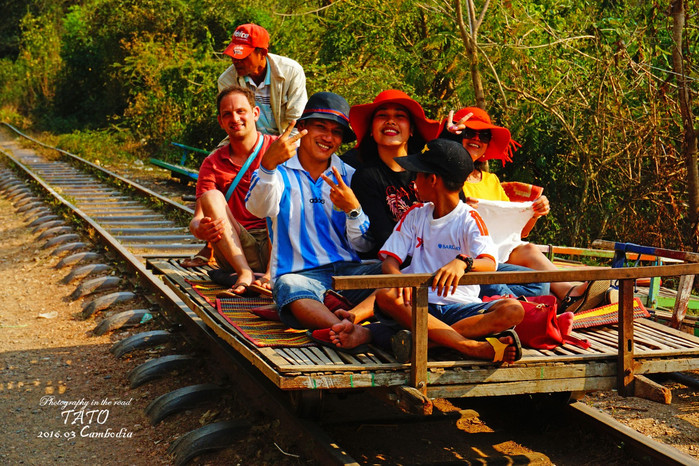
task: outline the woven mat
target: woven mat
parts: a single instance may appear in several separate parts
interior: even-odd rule
[[[306,331],[290,329],[280,322],[265,320],[251,313],[249,309],[272,303],[270,298],[221,298],[216,300],[216,307],[219,313],[233,326],[237,329],[251,342],[259,347],[276,347],[280,346],[293,347],[311,346],[316,345],[306,335]]]
[[[216,296],[217,294],[227,290],[228,288],[217,284],[211,281],[185,279],[186,282],[190,284],[195,291],[213,307],[216,308]]]
[[[576,313],[573,320],[573,329],[587,328],[597,326],[610,325],[618,323],[618,304],[614,303],[600,307]],[[649,313],[643,305],[639,298],[634,298],[633,305],[634,319],[651,317]]]
[[[187,280],[186,280],[197,293],[211,305],[225,320],[239,331],[245,338],[258,347],[276,347],[281,346],[296,347],[313,346],[314,344],[306,335],[304,330],[297,330],[291,329],[279,322],[264,320],[249,311],[254,308],[268,305],[273,303],[272,298],[262,297],[216,298],[217,294],[228,289],[210,281]]]

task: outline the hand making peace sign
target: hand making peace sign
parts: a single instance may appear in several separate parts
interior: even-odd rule
[[[454,112],[453,110],[448,113],[447,128],[448,131],[454,134],[461,134],[462,130],[466,128],[465,123],[474,113],[468,113],[456,123],[453,122]]]
[[[350,187],[345,184],[339,172],[335,166],[333,166],[332,170],[336,179],[339,181],[336,185],[331,179],[324,174],[320,175],[326,183],[331,187],[330,194],[330,199],[336,207],[347,213],[361,206],[353,191]]]
[[[308,133],[306,129],[299,131],[295,136],[290,135],[297,121],[292,121],[279,138],[274,142],[270,146],[263,156],[261,162],[261,166],[267,170],[274,170],[279,165],[292,158],[296,153],[296,142]]]

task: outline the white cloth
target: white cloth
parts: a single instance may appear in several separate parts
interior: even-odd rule
[[[521,233],[523,228],[532,217],[534,213],[532,206],[533,202],[515,202],[483,200],[479,199],[478,204],[476,208],[486,224],[489,234],[496,245],[498,253],[496,259],[498,263],[506,262],[514,249],[519,246],[528,243],[521,240]]]
[[[408,211],[396,226],[393,232],[381,249],[379,256],[383,259],[390,256],[402,263],[408,255],[412,255],[412,261],[402,272],[407,273],[433,273],[446,264],[455,259],[457,255],[464,254],[474,258],[489,257],[495,260],[496,249],[491,238],[487,236],[486,229],[477,211],[461,202],[449,214],[437,219],[433,218],[434,207],[432,203],[416,205]],[[460,285],[454,294],[449,294],[446,298],[429,289],[428,302],[434,304],[465,303],[480,303],[478,296],[481,288],[477,285]]]

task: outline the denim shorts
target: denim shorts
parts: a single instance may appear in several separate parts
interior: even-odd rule
[[[381,274],[381,262],[362,264],[364,263],[340,261],[323,266],[294,273],[285,274],[276,278],[273,289],[273,296],[279,310],[280,319],[288,326],[294,328],[304,328],[293,315],[287,306],[292,302],[302,299],[310,299],[323,302],[326,291],[332,288],[332,276],[369,275]],[[365,290],[344,290],[339,293],[356,305],[370,295],[374,290]]]
[[[451,326],[465,318],[486,313],[489,308],[498,301],[494,301],[475,303],[463,304],[465,303],[435,304],[428,304],[428,312],[441,321]]]

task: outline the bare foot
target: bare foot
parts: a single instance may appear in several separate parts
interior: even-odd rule
[[[270,277],[268,274],[264,274],[260,276],[258,275],[260,274],[255,274],[257,278],[251,283],[253,284],[269,290],[271,290],[272,289],[270,281]]]
[[[334,311],[334,313],[340,320],[347,320],[352,323],[356,322],[355,321],[355,315],[351,312],[344,309],[338,309]]]
[[[341,348],[350,349],[355,348],[371,341],[371,332],[365,327],[356,325],[346,319],[333,325],[329,333],[331,341],[337,346]]]
[[[244,294],[247,290],[248,286],[251,284],[254,277],[252,271],[248,269],[247,271],[242,271],[238,276],[236,283],[231,287],[231,291],[236,294]]]

